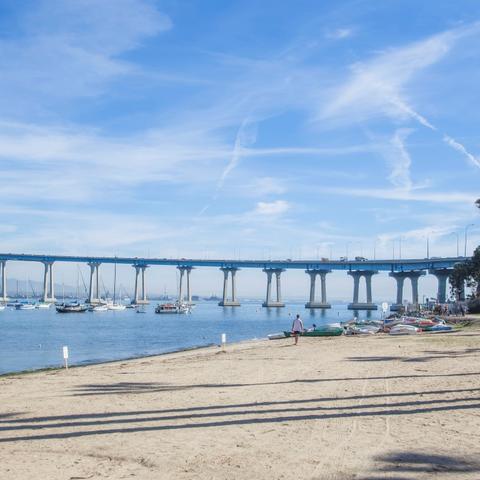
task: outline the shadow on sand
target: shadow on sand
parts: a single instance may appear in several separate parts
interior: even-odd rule
[[[436,478],[441,478],[443,474],[457,473],[461,474],[468,473],[480,473],[480,465],[479,461],[473,458],[467,457],[462,458],[449,455],[444,455],[412,452],[396,452],[376,457],[375,461],[379,463],[378,467],[367,477],[362,477],[357,480],[383,480],[387,478],[390,480],[404,480]],[[480,475],[476,477],[480,479]]]

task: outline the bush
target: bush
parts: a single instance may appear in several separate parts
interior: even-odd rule
[[[468,312],[471,313],[480,313],[480,298],[477,298],[470,300],[467,305],[468,307]]]

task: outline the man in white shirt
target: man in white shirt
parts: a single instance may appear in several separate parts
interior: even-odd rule
[[[295,338],[295,345],[299,344],[298,343],[298,337],[304,330],[304,326],[299,314],[297,314],[296,317],[293,322],[292,327],[292,332]]]

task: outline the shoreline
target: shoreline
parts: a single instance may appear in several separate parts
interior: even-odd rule
[[[68,365],[68,370],[101,365],[105,365],[145,359],[185,353],[203,351],[215,348],[220,348],[222,344],[211,343],[203,345],[189,347],[179,348],[162,352],[143,355],[124,357],[116,359],[100,361],[88,361],[80,363],[73,363]],[[63,365],[57,366],[49,366],[38,368],[0,373],[0,379],[18,375],[24,376],[38,373],[65,370]],[[263,338],[255,338],[226,343],[227,347],[236,345],[266,341],[268,341],[267,337]]]

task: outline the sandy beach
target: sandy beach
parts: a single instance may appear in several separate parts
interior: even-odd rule
[[[480,330],[466,329],[457,333],[440,335],[316,338],[302,339],[296,348],[290,340],[251,342],[227,346],[226,353],[215,347],[200,350],[93,366],[1,377],[0,446],[0,477],[7,479],[202,479],[443,479],[480,479]]]

